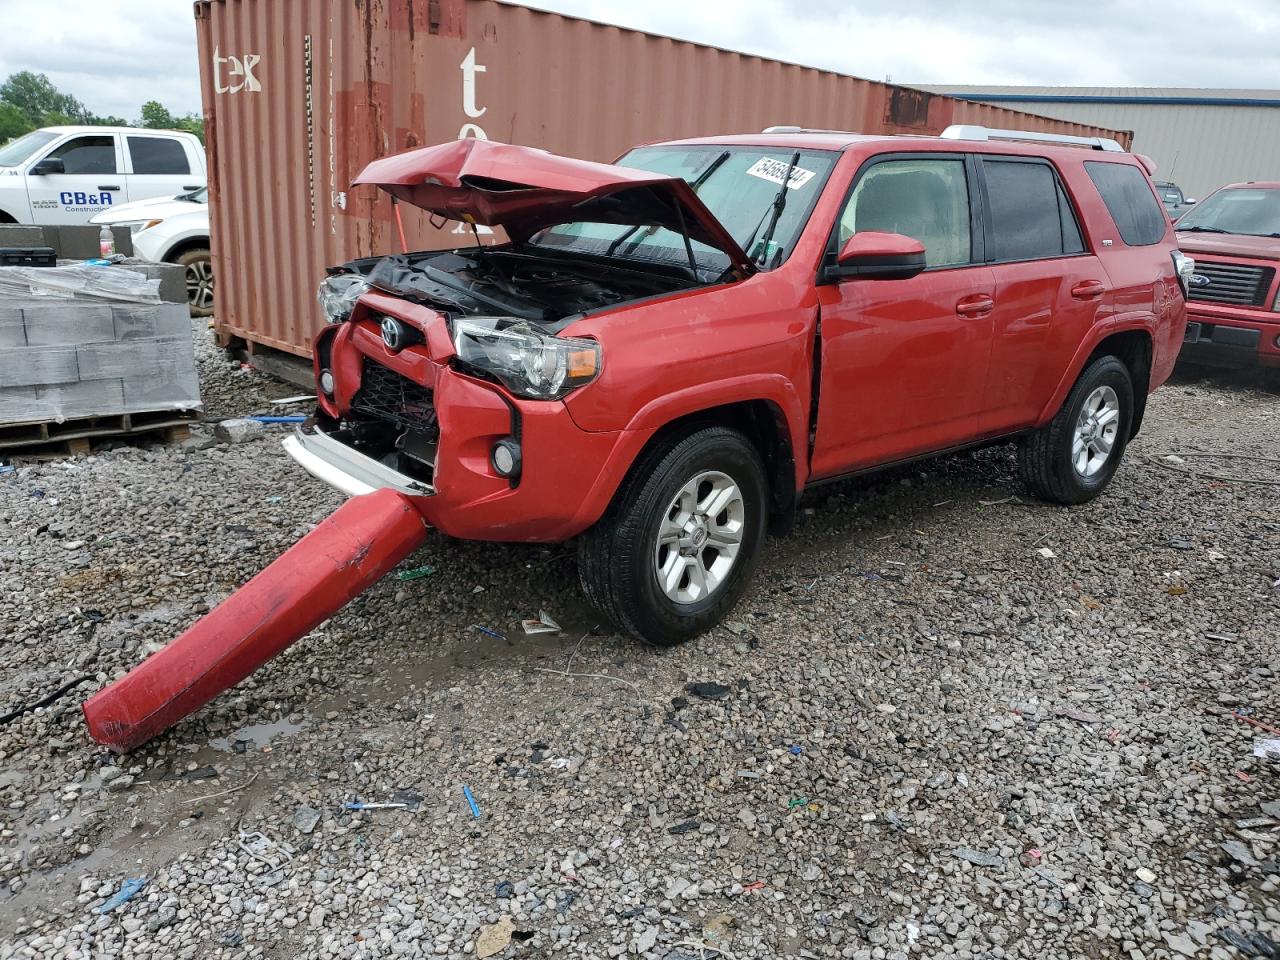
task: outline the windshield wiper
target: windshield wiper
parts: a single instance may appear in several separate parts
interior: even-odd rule
[[[756,235],[766,216],[772,214],[769,223],[761,240],[762,253],[767,257],[768,247],[787,202],[787,192],[790,178],[800,158],[800,152],[796,151],[792,156],[782,180],[782,184],[770,207],[762,217],[745,244],[744,249],[750,257]],[[756,260],[764,265],[766,261]]]
[[[725,150],[713,160],[703,172],[694,180],[690,182],[690,186],[695,194],[711,175],[728,159],[731,154],[729,150]],[[625,231],[609,245],[606,251],[606,256],[613,256],[618,247],[637,232],[643,225],[638,224]]]
[[[1233,232],[1221,228],[1197,225],[1188,227],[1181,227],[1175,223],[1175,230],[1183,232],[1202,232],[1222,234],[1233,234]]]

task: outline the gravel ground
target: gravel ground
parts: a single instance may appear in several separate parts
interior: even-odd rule
[[[664,652],[598,632],[578,595],[572,548],[508,547],[432,540],[404,566],[434,565],[435,574],[406,582],[391,576],[243,684],[150,746],[116,760],[86,739],[78,703],[180,631],[338,505],[340,498],[291,466],[274,436],[235,445],[214,444],[204,427],[184,446],[125,446],[0,476],[0,714],[84,677],[71,693],[0,726],[0,958],[489,956],[594,958],[1235,957],[1280,938],[1280,763],[1251,755],[1258,722],[1280,728],[1280,510],[1277,485],[1191,477],[1172,468],[1277,481],[1277,465],[1217,459],[1152,460],[1167,451],[1277,456],[1280,395],[1220,379],[1182,379],[1154,395],[1145,430],[1106,496],[1080,509],[1048,507],[1022,495],[1009,449],[989,449],[826,489],[807,499],[799,531],[767,546],[762,573],[728,624],[683,648]],[[229,365],[197,329],[205,399],[211,417],[258,411],[295,389]],[[524,637],[517,622],[544,608],[566,628],[560,635]],[[147,879],[139,894],[106,914],[99,910],[129,877]],[[344,811],[352,800],[406,803],[398,809]]]

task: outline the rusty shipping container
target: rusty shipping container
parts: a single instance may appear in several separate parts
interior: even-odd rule
[[[312,295],[326,265],[396,249],[390,201],[371,187],[349,188],[364,164],[380,156],[461,137],[480,137],[546,148],[564,154],[608,162],[640,141],[758,130],[775,123],[891,134],[935,134],[953,122],[1113,137],[1127,143],[1128,135],[545,12],[497,0],[197,0],[195,6],[208,151],[213,253],[218,281],[216,329],[224,345],[242,338],[253,352],[268,348],[308,357],[312,336],[323,323]],[[403,207],[410,248],[432,248],[471,242],[454,224],[434,230],[421,210]]]

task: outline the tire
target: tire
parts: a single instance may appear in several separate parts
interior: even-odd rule
[[[740,432],[722,427],[709,427],[663,441],[644,452],[600,521],[580,538],[578,552],[580,580],[589,600],[619,631],[659,646],[676,646],[713,627],[735,606],[751,579],[764,538],[768,498],[764,467],[754,446]],[[727,504],[709,518],[685,507],[714,507]],[[667,575],[668,588],[660,582],[660,564]],[[735,531],[739,539],[734,553],[729,556]]]
[[[205,248],[193,248],[187,250],[172,261],[184,267],[190,313],[193,317],[206,317],[214,314],[214,280],[210,251]]]
[[[1110,355],[1097,358],[1083,371],[1061,408],[1048,425],[1026,436],[1019,449],[1020,476],[1030,491],[1041,499],[1062,504],[1082,504],[1099,496],[1113,476],[1122,458],[1130,433],[1134,412],[1134,396],[1132,378],[1125,364],[1115,357]],[[1076,444],[1078,430],[1084,452]],[[1108,421],[1106,414],[1113,411],[1115,416]],[[1089,419],[1100,414],[1097,420]]]

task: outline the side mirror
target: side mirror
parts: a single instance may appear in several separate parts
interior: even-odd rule
[[[829,280],[857,279],[907,279],[917,275],[926,268],[926,247],[918,240],[899,234],[870,231],[854,233],[838,253],[835,264],[828,266],[825,277]]]
[[[1182,202],[1187,205],[1191,205],[1197,203],[1197,199],[1193,198],[1185,197]]]
[[[65,173],[65,168],[64,161],[60,158],[46,158],[36,163],[30,170],[29,174],[39,176],[53,174],[61,174]]]

